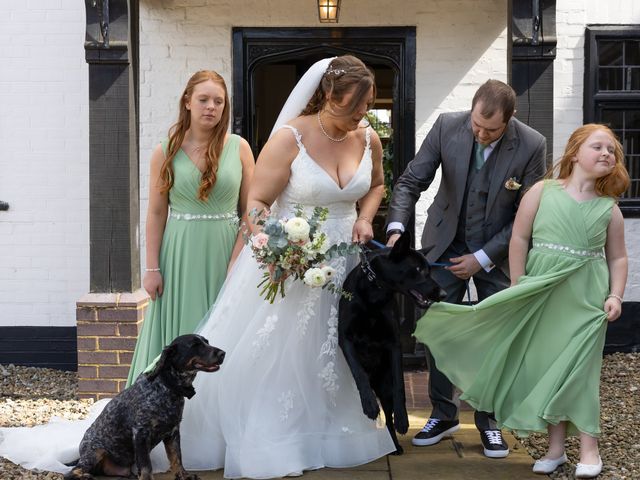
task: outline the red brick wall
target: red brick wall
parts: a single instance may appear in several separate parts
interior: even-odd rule
[[[97,400],[107,397],[112,397],[124,389],[136,342],[143,321],[145,308],[148,303],[148,296],[143,290],[131,293],[89,294],[78,301],[76,309],[78,352],[78,397],[83,398],[92,398]]]

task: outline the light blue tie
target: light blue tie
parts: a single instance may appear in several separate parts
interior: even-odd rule
[[[484,150],[486,149],[487,145],[479,144],[481,143],[476,142],[475,145],[475,166],[476,170],[480,170],[484,164],[485,163]]]

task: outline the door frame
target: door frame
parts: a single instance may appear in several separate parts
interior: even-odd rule
[[[254,146],[254,137],[252,116],[254,75],[257,68],[265,64],[316,54],[328,57],[352,53],[366,63],[382,64],[394,71],[393,102],[392,108],[394,153],[393,176],[395,182],[415,155],[416,41],[416,27],[350,27],[306,28],[236,27],[232,29],[233,41],[233,132],[242,136]],[[399,295],[397,314],[401,323],[401,334],[405,364],[424,363],[424,353],[415,353],[415,341],[411,335],[418,314],[412,301]],[[407,227],[411,231],[415,230],[413,215]]]
[[[234,27],[232,31],[233,65],[233,132],[246,138],[251,145],[254,134],[252,118],[253,92],[253,79],[256,68],[264,64],[295,58],[302,55],[322,53],[327,56],[353,54],[365,62],[373,60],[391,68],[395,75],[393,96],[394,100],[392,113],[394,120],[394,179],[398,178],[415,155],[415,97],[416,27],[297,27],[293,28],[249,27]]]

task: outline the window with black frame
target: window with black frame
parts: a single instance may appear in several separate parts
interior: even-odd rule
[[[621,198],[620,207],[626,217],[640,217],[640,25],[618,25],[586,27],[585,48],[584,123],[593,122],[608,124],[619,137],[624,148],[626,165],[631,178],[631,185]]]

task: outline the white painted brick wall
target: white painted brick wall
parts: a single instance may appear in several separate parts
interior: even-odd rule
[[[66,326],[75,325],[75,301],[87,291],[89,278],[88,214],[88,82],[84,50],[84,6],[75,0],[2,0],[0,10],[0,200],[9,201],[12,210],[0,213],[0,325],[45,325]],[[224,0],[143,0],[140,5],[141,51],[141,166],[142,254],[144,266],[144,229],[148,184],[148,159],[153,146],[163,137],[176,116],[177,98],[190,74],[203,67],[217,70],[231,83],[231,27],[236,26],[319,26],[314,1],[272,0],[268,2]],[[417,26],[417,59],[416,150],[440,112],[467,109],[477,86],[489,77],[506,80],[507,0],[405,0],[400,8],[390,8],[386,0],[351,0],[342,6],[340,26]],[[583,29],[587,23],[640,23],[640,3],[633,0],[612,0],[604,5],[597,0],[557,0],[558,56],[555,65],[555,155],[556,159],[569,133],[582,122]],[[626,298],[637,301],[640,297],[640,247],[634,239],[640,238],[640,220],[627,220],[626,229],[630,260],[630,275]],[[435,184],[418,203],[418,232],[422,227],[425,211],[434,195]]]
[[[640,220],[635,219],[631,220],[627,219],[625,222],[625,239],[628,251],[629,265],[629,272],[628,279],[624,296],[626,300],[635,301],[640,301],[640,247],[639,243],[640,235]]]
[[[640,3],[636,0],[612,0],[605,2],[597,0],[557,0],[557,35],[558,41],[557,56],[554,67],[554,160],[559,159],[570,134],[582,124],[583,115],[584,37],[585,29],[588,24],[640,24]],[[626,238],[629,260],[629,276],[625,296],[627,300],[640,301],[640,227],[640,219],[625,219]]]
[[[269,2],[220,0],[214,1],[182,0],[171,2],[146,1],[141,4],[141,154],[141,210],[143,245],[148,195],[148,159],[153,148],[166,134],[177,113],[177,99],[190,75],[198,68],[211,68],[216,70],[231,84],[231,27],[236,26],[286,26],[319,27],[315,1],[303,1],[273,0]],[[416,151],[440,112],[469,109],[474,91],[488,78],[507,80],[506,48],[507,0],[428,0],[407,0],[402,2],[402,8],[390,8],[387,0],[350,0],[341,6],[340,26],[417,26],[416,101]],[[435,193],[439,180],[437,176],[432,187],[424,194],[417,207],[417,227],[420,232],[425,220],[426,210]],[[143,267],[145,252],[143,247],[141,258]]]
[[[141,56],[143,60],[141,112],[141,209],[143,245],[148,183],[148,158],[153,147],[165,134],[176,114],[176,99],[190,74],[198,68],[214,68],[230,82],[231,76],[231,26],[318,26],[314,2],[275,0],[268,2],[232,2],[228,0],[182,0],[171,2],[146,1],[141,6]],[[417,57],[416,150],[440,112],[468,109],[476,87],[489,77],[507,80],[506,58],[508,43],[506,35],[507,1],[503,0],[477,2],[473,0],[437,1],[407,0],[398,8],[390,8],[385,0],[353,0],[342,4],[340,26],[413,25],[417,26]],[[554,158],[558,157],[569,133],[582,123],[582,82],[584,67],[584,28],[587,23],[640,23],[640,3],[633,0],[613,0],[605,5],[597,0],[559,0],[557,4],[558,52],[555,68]],[[417,206],[417,232],[421,232],[427,210],[440,180],[438,175],[431,188],[423,194]],[[640,299],[639,269],[632,265],[627,298]],[[640,247],[629,241],[630,257],[640,258]],[[627,220],[630,240],[637,233],[636,220]],[[384,20],[378,15],[384,10]],[[144,266],[144,246],[141,259]]]
[[[88,141],[88,77],[83,45],[84,41],[85,18],[83,5],[75,0],[3,0],[0,4],[0,165],[0,199],[10,204],[9,212],[0,212],[0,326],[75,326],[75,301],[89,289]]]

